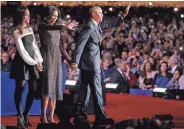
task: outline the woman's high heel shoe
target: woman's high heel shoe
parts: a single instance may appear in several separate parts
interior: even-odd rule
[[[28,129],[28,127],[32,127],[32,125],[29,120],[28,117],[29,116],[24,116],[25,125]]]
[[[43,123],[48,123],[47,118],[44,118],[43,115],[40,119],[40,122]]]
[[[17,120],[17,125],[19,129],[26,129],[25,124],[24,118],[20,116],[19,116]]]
[[[54,119],[52,118],[53,119],[50,118],[49,120],[49,116],[47,119],[49,123],[55,123]]]

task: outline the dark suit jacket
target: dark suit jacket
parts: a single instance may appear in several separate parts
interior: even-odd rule
[[[113,73],[111,77],[110,83],[118,83],[118,86],[115,92],[121,93],[119,92],[125,93],[129,93],[129,86],[128,81],[124,79],[124,78],[117,69],[113,72]]]
[[[112,19],[112,22],[100,23],[100,27],[101,29],[98,28],[92,20],[91,20],[85,25],[84,25],[79,34],[76,45],[73,55],[73,63],[79,64],[79,68],[85,70],[94,71],[100,73],[100,47],[102,39],[102,30],[107,29],[111,27],[118,26],[122,21],[122,19],[120,18],[115,18],[117,19]]]

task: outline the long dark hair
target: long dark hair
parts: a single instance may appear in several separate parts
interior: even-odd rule
[[[159,66],[159,74],[162,76],[161,68],[162,64],[166,64],[167,69],[166,70],[166,75],[168,75],[168,63],[165,61],[163,61]]]
[[[145,79],[147,77],[146,64],[150,64],[150,68],[151,72],[153,71],[152,66],[152,65],[148,60],[144,65],[143,71],[144,69],[144,73]]]
[[[16,13],[13,18],[14,27],[16,28],[17,26],[23,23],[23,18],[24,20],[25,11],[29,8],[25,7],[19,7],[16,9]]]
[[[55,6],[48,6],[45,11],[45,16],[43,18],[43,22],[47,23],[47,21],[55,10],[56,11],[58,12],[58,18],[54,24],[56,24],[60,21],[61,17],[61,14],[59,9]]]

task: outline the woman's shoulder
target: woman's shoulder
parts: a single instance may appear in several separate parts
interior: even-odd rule
[[[16,37],[21,35],[21,34],[19,29],[15,28],[12,32],[13,37]]]

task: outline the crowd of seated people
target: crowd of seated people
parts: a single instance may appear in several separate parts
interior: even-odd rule
[[[101,72],[103,77],[102,82],[105,83],[111,82],[121,84],[120,88],[123,92],[127,93],[128,91],[127,87],[136,88],[140,88],[144,90],[151,90],[155,87],[169,88],[184,89],[184,77],[183,73],[184,63],[184,56],[183,52],[184,46],[184,20],[180,18],[179,19],[172,15],[154,17],[149,17],[149,15],[143,15],[141,16],[133,15],[124,20],[124,21],[120,26],[116,28],[112,28],[104,31],[104,36],[101,47],[101,57],[102,61],[101,66],[102,67]],[[11,61],[14,57],[16,52],[16,47],[13,39],[11,33],[13,29],[13,25],[12,16],[7,16],[2,14],[1,25],[1,71],[10,71]],[[75,46],[75,31],[70,32],[67,30],[63,30],[62,34],[63,36],[63,45],[71,57]],[[38,43],[40,46],[39,36],[37,31],[38,25],[40,21],[40,17],[38,13],[37,15],[31,17],[31,21],[30,23],[33,28]],[[79,70],[72,70],[68,62],[65,59],[63,62],[68,65],[67,69],[67,75],[68,79],[72,79],[77,80],[79,75]]]

